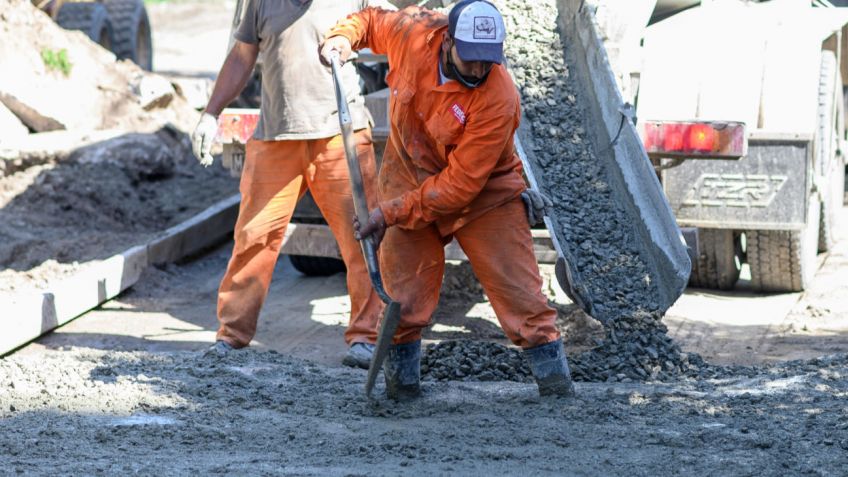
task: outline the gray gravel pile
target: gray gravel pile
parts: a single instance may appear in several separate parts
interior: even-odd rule
[[[702,378],[714,378],[728,374],[728,368],[706,364],[699,355],[692,353],[683,353],[680,348],[667,334],[667,329],[655,315],[645,315],[632,319],[620,319],[607,323],[607,336],[595,348],[569,358],[575,381],[603,382],[655,381],[668,381],[684,376]]]
[[[666,382],[689,378],[701,383],[705,380],[763,376],[785,376],[848,363],[848,355],[835,355],[756,367],[746,366],[718,366],[705,363],[698,354],[681,352],[678,346],[669,339],[631,326],[626,322],[616,322],[606,342],[591,350],[568,357],[573,380],[580,382]],[[426,381],[499,381],[534,382],[528,363],[520,350],[491,342],[468,340],[450,340],[426,346],[422,353],[421,367],[422,379]],[[679,356],[679,360],[663,359],[669,356]]]
[[[496,343],[479,341],[451,340],[429,345],[423,350],[421,364],[422,379],[426,380],[443,381],[453,380],[464,381],[508,381],[531,382],[532,378],[529,366],[519,350]]]
[[[659,382],[676,380],[685,377],[704,379],[729,377],[753,373],[752,368],[717,366],[706,364],[698,354],[682,353],[677,345],[668,338],[654,333],[644,333],[637,329],[616,326],[607,339],[598,347],[569,358],[573,380],[583,382],[639,382],[644,381]],[[451,340],[427,346],[422,352],[421,371],[423,381],[500,381],[533,382],[529,366],[522,353],[517,349],[491,342],[466,340]]]

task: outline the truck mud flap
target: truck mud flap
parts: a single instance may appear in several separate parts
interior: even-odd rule
[[[594,9],[580,0],[557,0],[558,22],[564,45],[568,52],[567,59],[570,74],[583,96],[582,103],[585,109],[583,123],[610,187],[617,206],[622,208],[626,222],[632,229],[632,238],[640,259],[645,263],[653,291],[645,311],[663,313],[679,298],[687,284],[692,266],[685,242],[655,172],[632,122],[631,106],[625,104],[619,91],[594,19]],[[593,252],[566,240],[561,229],[568,223],[554,213],[546,222],[558,255],[556,274],[560,286],[579,306],[596,319],[607,321],[617,316],[605,302],[609,297],[601,298],[582,275],[577,263]],[[528,145],[533,143],[530,127],[523,122],[517,136],[524,145],[526,172],[532,184],[537,183],[542,191],[546,190],[544,169]],[[560,157],[561,161],[569,161],[569,157]]]

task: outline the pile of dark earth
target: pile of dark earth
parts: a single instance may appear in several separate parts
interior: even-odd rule
[[[192,153],[189,135],[173,127],[167,126],[151,134],[132,133],[78,149],[68,157],[52,165],[34,167],[0,179],[0,194],[5,187],[31,181],[31,185],[0,207],[0,270],[9,269],[26,272],[51,258],[65,264],[101,259],[123,251],[131,244],[140,243],[238,191],[238,183],[221,167],[204,168],[199,166]]]
[[[655,282],[635,246],[632,229],[606,178],[603,162],[599,161],[583,126],[582,99],[564,58],[564,42],[556,23],[558,13],[554,0],[497,0],[496,4],[504,15],[509,34],[504,50],[521,95],[523,118],[531,127],[533,143],[525,145],[544,168],[540,186],[553,199],[555,212],[561,223],[560,241],[578,250],[575,264],[595,303],[593,316],[603,319],[606,335],[593,349],[570,358],[574,379],[581,381],[664,381],[688,377],[718,377],[735,371],[729,368],[707,365],[698,355],[685,353],[671,340],[661,319]],[[423,361],[424,376],[430,379],[486,380],[491,379],[528,380],[529,370],[518,352],[493,343],[449,342],[425,350]]]

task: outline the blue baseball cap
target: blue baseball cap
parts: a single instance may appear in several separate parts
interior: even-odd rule
[[[503,60],[503,42],[506,36],[504,21],[500,13],[492,3],[484,0],[463,0],[456,4],[449,13],[449,33],[454,40],[458,54],[461,60],[466,62],[479,61],[501,64]]]

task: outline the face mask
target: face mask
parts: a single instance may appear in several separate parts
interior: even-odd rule
[[[479,79],[476,78],[463,76],[458,70],[452,60],[452,53],[450,48],[447,53],[447,63],[454,78],[464,86],[470,89],[476,88],[483,84],[487,78],[491,70],[487,71],[483,77]]]

